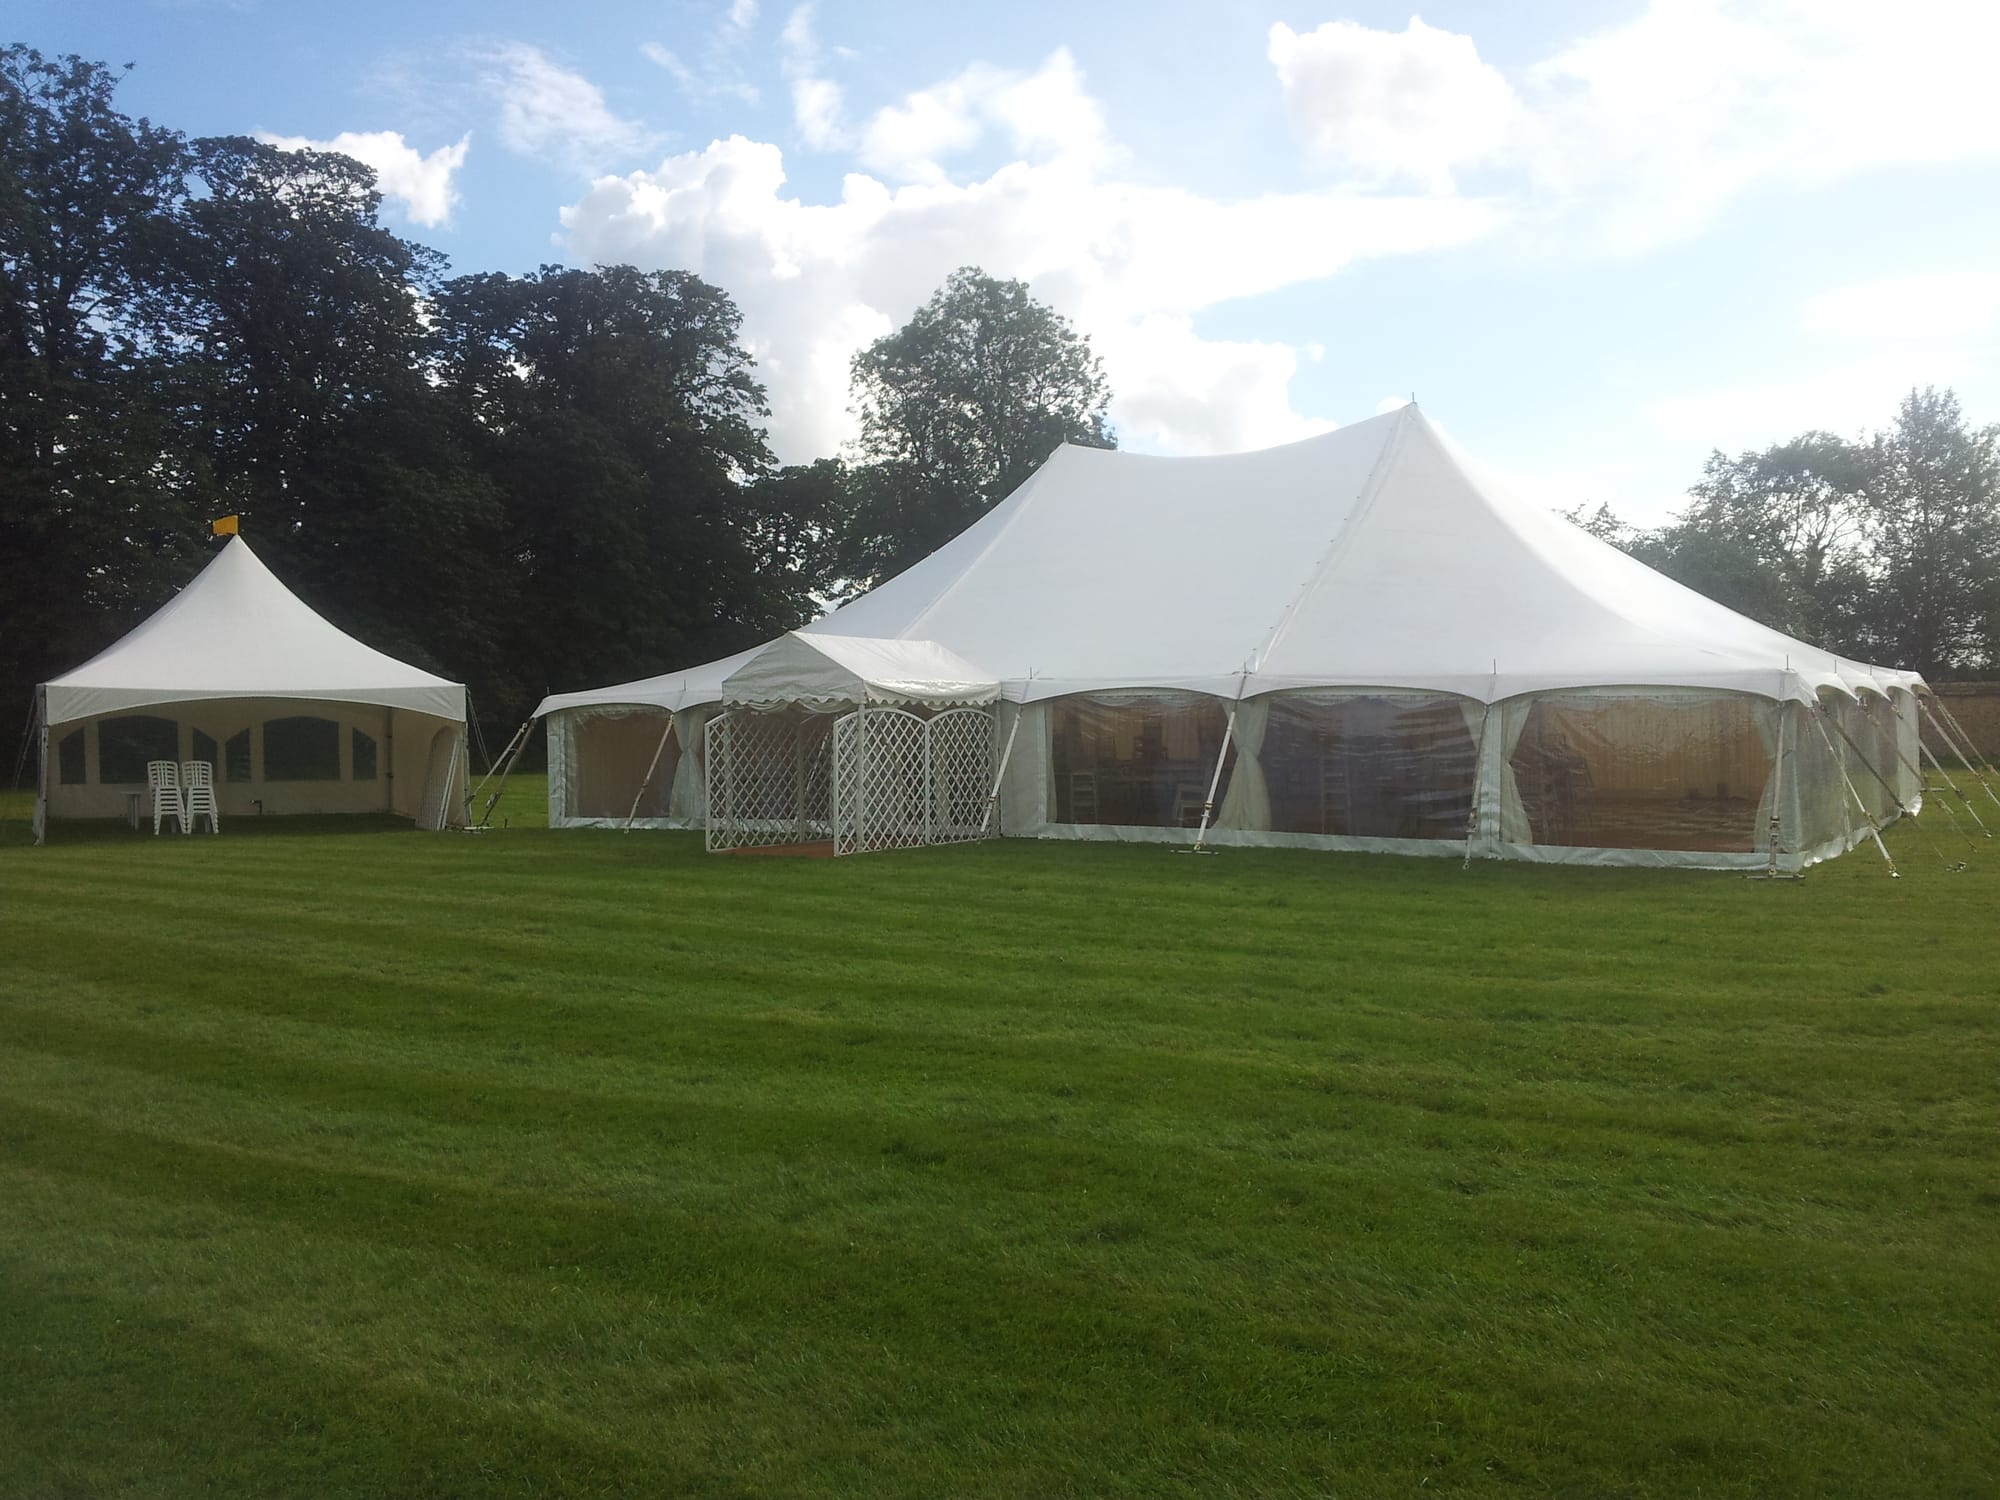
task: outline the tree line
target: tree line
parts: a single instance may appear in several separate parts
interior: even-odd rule
[[[766,442],[767,403],[730,296],[691,273],[610,266],[451,276],[441,255],[384,227],[373,172],[348,157],[230,137],[193,139],[118,110],[120,71],[15,45],[0,53],[0,722],[19,724],[35,684],[87,659],[164,601],[212,555],[208,520],[235,512],[260,555],[312,606],[371,645],[468,683],[489,723],[516,722],[544,692],[640,676],[719,656],[805,622],[835,597],[873,583],[926,554],[1026,477],[1063,440],[1109,445],[1108,387],[1086,340],[1017,284],[963,269],[905,326],[856,358],[853,391],[863,430],[852,459],[781,468]]]
[[[232,512],[279,575],[332,621],[381,649],[468,683],[488,724],[516,723],[544,692],[642,676],[717,657],[796,625],[930,553],[1024,480],[1063,441],[1111,447],[1108,384],[1087,340],[1016,282],[960,269],[906,325],[857,354],[850,374],[860,434],[847,457],[784,468],[767,446],[767,401],[729,294],[686,271],[547,265],[527,274],[450,275],[443,256],[384,227],[373,172],[347,157],[235,137],[191,138],[118,110],[118,70],[17,45],[0,49],[0,724],[18,728],[34,685],[90,657],[172,595],[212,553],[207,521]],[[1882,435],[1851,441],[1816,432],[1758,454],[1713,455],[1685,513],[1652,532],[1627,527],[1605,507],[1573,519],[1726,605],[1845,654],[1949,676],[2000,660],[2000,435],[1969,428],[1950,392],[1921,391]]]
[[[1938,680],[1990,672],[2000,665],[2000,426],[1972,427],[1952,391],[1927,388],[1909,393],[1889,428],[1853,439],[1815,430],[1760,451],[1712,452],[1687,508],[1656,530],[1631,527],[1604,506],[1567,513],[1584,528],[1713,599],[1786,633],[1855,660],[1911,668]]]

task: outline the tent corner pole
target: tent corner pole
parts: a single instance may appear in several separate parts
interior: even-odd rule
[[[1225,726],[1225,731],[1203,806],[1196,839],[1191,852],[1205,853],[1205,840],[1214,811],[1216,795],[1221,775],[1231,747],[1240,699],[1240,694],[1238,700],[1231,702]]]
[[[667,715],[667,724],[658,742],[646,772],[636,791],[627,817],[620,832],[630,832],[648,787],[652,782],[664,753],[667,742],[674,732],[674,717],[670,710]]]
[[[1027,705],[1018,705],[995,773],[979,835],[982,840],[993,835],[989,831],[996,826],[998,819],[998,799],[1014,746]]]
[[[1844,760],[1827,729],[1824,714],[1815,704],[1813,708],[1814,720],[1831,756],[1841,768],[1842,780],[1855,804],[1862,814],[1875,844],[1888,867],[1890,878],[1899,880],[1900,874],[1882,839],[1879,827],[1845,769]]]

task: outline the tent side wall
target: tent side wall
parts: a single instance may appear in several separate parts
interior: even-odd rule
[[[684,829],[704,826],[705,784],[701,762],[702,729],[713,708],[674,711],[646,705],[603,705],[554,710],[548,716],[548,821],[551,828],[626,827]]]
[[[1538,863],[1763,870],[1771,867],[1772,820],[1777,818],[1777,868],[1789,872],[1852,847],[1869,833],[1846,787],[1873,763],[1900,796],[1883,795],[1869,810],[1882,825],[1913,804],[1914,786],[1896,772],[1895,749],[1915,704],[1894,702],[1892,733],[1827,754],[1810,711],[1748,695],[1687,689],[1623,688],[1532,695],[1490,706],[1446,695],[1379,689],[1280,693],[1231,703],[1197,694],[1144,692],[1080,695],[1023,705],[1001,792],[1001,830],[1005,835],[1090,840],[1310,848],[1462,857],[1464,853]],[[1210,784],[1216,788],[1205,834],[1200,832]]]
[[[67,722],[47,731],[47,816],[56,819],[123,818],[135,792],[144,800],[148,759],[209,760],[215,767],[217,799],[223,820],[262,815],[388,812],[419,819],[429,800],[447,826],[463,823],[462,796],[430,783],[447,773],[461,792],[466,774],[463,723],[415,711],[310,699],[246,698],[177,702]]]
[[[1489,705],[1447,694],[1387,689],[1295,690],[1232,702],[1204,694],[1133,689],[1000,705],[997,732],[1004,761],[996,829],[1002,836],[1324,849],[1573,864],[1796,871],[1850,849],[1915,804],[1922,787],[1904,760],[1916,734],[1916,700],[1901,690],[1860,703],[1828,693],[1819,712],[1736,692],[1631,687],[1537,694]],[[563,709],[550,714],[551,826],[623,826],[669,716],[663,709]],[[714,708],[679,713],[635,826],[704,827],[701,727]]]

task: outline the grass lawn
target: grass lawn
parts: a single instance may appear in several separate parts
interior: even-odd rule
[[[1990,1496],[2000,1476],[2000,841],[1948,874],[1915,829],[1892,834],[1904,879],[1861,850],[1794,884],[1675,872],[1589,871],[1273,851],[1193,859],[1154,848],[1013,843],[836,861],[709,858],[694,835],[546,832],[532,782],[508,792],[509,828],[472,838],[345,821],[228,827],[222,837],[67,836],[42,851],[0,843],[0,1496],[1179,1495]]]

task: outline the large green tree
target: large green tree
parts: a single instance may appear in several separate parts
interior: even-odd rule
[[[506,554],[520,593],[512,638],[525,692],[656,671],[734,649],[811,617],[811,576],[802,576],[791,530],[772,506],[785,497],[769,490],[772,461],[763,436],[764,391],[740,342],[740,314],[727,294],[687,272],[547,267],[531,276],[478,275],[447,282],[435,303],[438,383],[505,507]]]
[[[184,523],[199,476],[165,437],[165,414],[142,306],[157,272],[161,216],[180,198],[187,161],[181,138],[116,110],[117,72],[74,57],[51,59],[18,44],[0,50],[0,694],[0,723],[24,710],[31,685],[102,647],[108,627],[130,624],[183,575],[195,542]]]
[[[1865,496],[1873,578],[1861,626],[1875,657],[1937,677],[2000,661],[2000,452],[2000,426],[1969,428],[1955,393],[1927,387],[1904,398],[1895,424],[1873,441]]]
[[[192,172],[200,187],[179,206],[169,253],[172,275],[159,278],[153,296],[167,377],[177,397],[181,441],[209,475],[209,508],[242,513],[246,533],[309,603],[382,649],[483,685],[504,667],[498,632],[506,614],[508,579],[498,564],[498,505],[456,438],[444,400],[425,376],[431,341],[421,311],[440,280],[441,258],[384,228],[373,172],[347,156],[313,151],[285,151],[242,137],[194,142]]]
[[[969,266],[956,271],[904,327],[870,345],[852,361],[852,388],[859,418],[860,498],[849,525],[843,560],[851,578],[864,585],[892,575],[935,550],[1029,477],[1064,442],[1100,447],[1116,446],[1107,418],[1110,390],[1088,340],[1018,281],[997,279]]]

